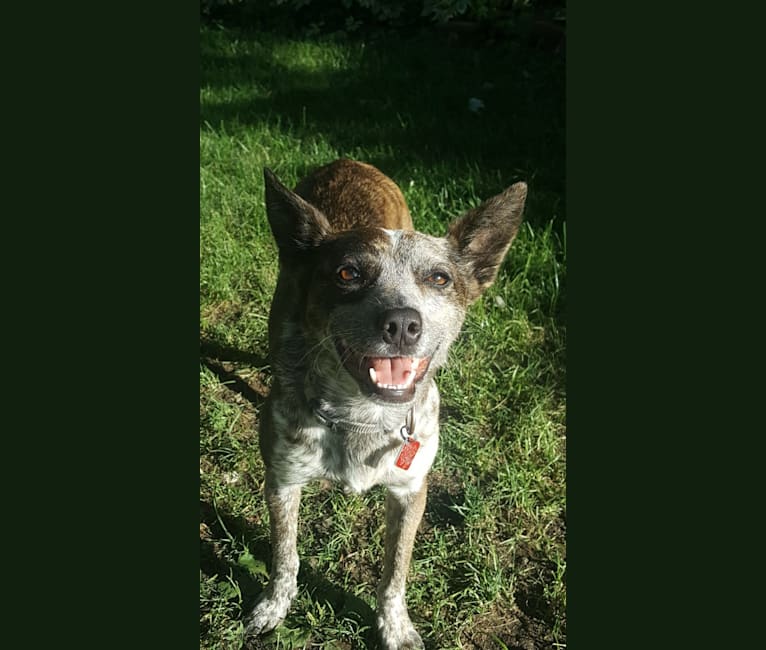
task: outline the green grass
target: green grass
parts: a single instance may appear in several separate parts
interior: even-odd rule
[[[262,499],[263,468],[257,445],[257,421],[271,378],[266,359],[266,318],[276,278],[276,252],[263,207],[262,168],[269,165],[289,186],[314,167],[344,155],[375,164],[402,186],[418,230],[442,235],[451,219],[519,179],[531,186],[524,224],[494,286],[471,308],[449,364],[437,377],[442,395],[442,445],[430,479],[429,502],[416,542],[408,591],[409,611],[428,648],[565,648],[565,283],[563,62],[553,54],[512,43],[481,48],[434,36],[410,40],[387,35],[354,41],[328,38],[304,39],[203,27],[200,151],[200,267],[202,362],[200,368],[201,648],[242,648],[242,619],[266,581],[269,561],[268,518]],[[268,648],[374,648],[374,594],[381,567],[383,491],[377,488],[362,496],[345,496],[337,487],[307,486],[301,508],[299,594],[284,625],[265,639]],[[477,115],[466,109],[470,97],[480,97],[487,107]]]

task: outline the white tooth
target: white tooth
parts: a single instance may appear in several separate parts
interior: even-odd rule
[[[370,366],[369,370],[369,374],[370,378],[373,383],[376,383],[376,372],[374,368]]]

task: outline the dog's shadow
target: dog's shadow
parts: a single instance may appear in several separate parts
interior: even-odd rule
[[[246,547],[255,562],[269,569],[271,565],[271,550],[268,525],[252,525],[244,518],[227,512],[207,501],[200,501],[201,521],[207,528],[207,535],[200,537],[200,569],[205,576],[229,576],[238,585],[242,599],[242,616],[244,620],[254,606],[268,580],[265,576],[255,575],[247,566],[233,558],[229,560],[223,558],[220,547],[228,542],[246,542]],[[365,647],[372,649],[379,648],[376,632],[375,612],[365,601],[332,583],[324,576],[303,562],[298,575],[298,586],[309,591],[313,600],[329,605],[337,616],[352,620],[361,628],[366,628],[364,633]],[[271,648],[274,644],[262,639],[250,638],[243,647],[249,650]],[[284,624],[290,627],[292,618],[289,614]]]

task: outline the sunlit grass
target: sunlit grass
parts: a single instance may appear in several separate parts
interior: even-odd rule
[[[270,382],[266,356],[266,318],[276,278],[276,249],[264,214],[262,169],[268,165],[290,186],[311,169],[343,155],[374,163],[401,185],[419,230],[443,235],[450,220],[518,179],[531,186],[525,221],[495,284],[471,309],[447,367],[437,376],[442,396],[442,445],[431,476],[428,504],[414,552],[407,598],[411,614],[429,649],[511,647],[532,638],[537,647],[565,646],[565,326],[566,249],[563,215],[563,68],[550,54],[527,52],[514,46],[484,50],[448,46],[438,41],[372,40],[365,43],[329,39],[305,40],[203,28],[200,151],[200,300],[203,353],[200,386],[201,575],[201,648],[240,648],[242,641],[241,619],[264,584],[268,562],[268,518],[261,496],[263,473],[256,433],[260,405]],[[299,594],[284,625],[266,639],[268,648],[374,648],[374,595],[382,558],[383,489],[349,497],[333,487],[308,485],[301,508]],[[476,116],[465,107],[470,96],[483,96],[487,108]]]

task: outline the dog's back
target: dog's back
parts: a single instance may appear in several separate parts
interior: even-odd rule
[[[378,227],[393,230],[412,230],[413,226],[410,214],[401,191],[395,183],[372,165],[346,159],[340,159],[320,168],[302,180],[295,189],[296,193],[324,213],[333,230],[337,232],[363,227]]]

